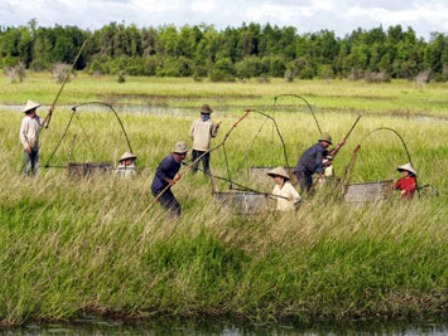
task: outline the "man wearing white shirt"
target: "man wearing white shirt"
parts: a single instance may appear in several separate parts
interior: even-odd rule
[[[22,121],[20,131],[20,141],[24,148],[23,155],[23,167],[22,172],[26,175],[31,175],[36,176],[38,172],[39,156],[39,130],[44,124],[44,119],[38,116],[36,113],[37,108],[42,106],[38,103],[28,100],[24,109],[25,116]]]
[[[192,168],[193,173],[197,172],[199,168],[199,162],[195,161],[200,157],[203,165],[204,174],[208,174],[210,167],[209,168],[210,162],[210,147],[211,139],[217,136],[217,133],[221,123],[213,123],[210,116],[213,111],[208,104],[203,104],[201,111],[201,116],[194,121],[190,129],[189,135],[193,141],[192,161],[197,163],[195,163]]]

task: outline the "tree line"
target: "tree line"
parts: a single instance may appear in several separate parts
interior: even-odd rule
[[[428,41],[418,37],[410,26],[405,31],[399,24],[385,29],[381,27],[365,30],[359,28],[341,38],[336,36],[334,32],[326,30],[311,33],[299,34],[293,26],[280,27],[269,24],[262,25],[254,23],[244,24],[237,28],[228,27],[220,31],[213,26],[204,24],[178,27],[171,25],[139,28],[133,24],[129,25],[113,22],[95,31],[85,30],[72,26],[40,27],[34,18],[27,25],[15,27],[0,27],[0,66],[4,68],[22,64],[28,69],[39,71],[50,70],[56,64],[73,62],[83,42],[90,39],[76,65],[76,70],[84,70],[91,74],[105,74],[188,77],[207,77],[215,81],[257,77],[284,77],[289,80],[320,78],[369,78],[373,80],[386,80],[392,78],[412,79],[425,71],[433,80],[448,81],[448,35],[434,32]]]

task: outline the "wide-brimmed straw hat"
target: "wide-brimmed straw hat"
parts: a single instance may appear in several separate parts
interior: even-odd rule
[[[28,100],[23,110],[24,113],[28,112],[37,108],[41,106],[40,104],[31,100]]]
[[[417,175],[414,169],[413,168],[410,163],[407,163],[403,165],[398,167],[397,169],[399,172],[406,171],[410,172],[411,174],[416,176]]]
[[[208,104],[204,104],[201,109],[201,113],[209,114],[213,112],[213,111],[209,105]]]
[[[176,144],[173,150],[174,153],[183,154],[188,152],[189,148],[185,141],[181,141],[177,143]]]
[[[133,159],[131,160],[136,160],[137,158],[138,157],[133,154],[129,152],[126,152],[120,157],[119,162],[120,162],[124,160]]]
[[[290,179],[290,177],[289,175],[283,167],[279,166],[274,169],[270,170],[267,174],[271,177],[279,176],[284,178],[288,180]]]
[[[332,138],[330,134],[329,133],[325,133],[323,134],[322,134],[318,140],[319,141],[325,141],[329,143],[330,144],[332,144]]]

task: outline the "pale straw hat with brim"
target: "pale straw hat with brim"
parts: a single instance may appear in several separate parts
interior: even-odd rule
[[[24,113],[31,111],[41,106],[42,105],[38,103],[31,100],[28,100],[23,110]]]
[[[136,158],[138,157],[133,154],[129,152],[125,152],[120,158],[118,161],[120,162],[126,160],[130,159],[134,160],[138,159]]]
[[[213,112],[213,111],[209,105],[208,104],[204,104],[201,109],[201,113],[209,114]]]
[[[291,179],[289,175],[283,167],[279,166],[274,169],[270,170],[267,174],[271,177],[279,176],[284,178],[287,180]]]
[[[330,134],[329,133],[325,133],[323,134],[322,134],[318,140],[319,141],[325,141],[329,143],[330,144],[332,144],[332,138]]]
[[[397,169],[399,172],[406,171],[407,171],[413,175],[417,175],[415,171],[411,165],[410,163],[407,163],[403,165],[398,167]]]
[[[181,141],[175,144],[173,151],[174,153],[183,154],[188,152],[189,148],[185,141]]]

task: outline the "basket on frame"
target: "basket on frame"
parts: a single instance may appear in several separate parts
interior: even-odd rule
[[[67,168],[67,174],[72,177],[87,177],[99,174],[107,173],[111,174],[114,169],[113,163],[107,162],[95,163],[97,162],[90,162],[86,163],[68,163]]]
[[[385,180],[383,181],[364,182],[346,185],[343,186],[343,198],[345,202],[374,202],[388,199],[393,196],[394,186],[394,180]]]
[[[250,192],[233,191],[231,192],[221,192],[213,191],[213,198],[219,203],[223,206],[227,207],[233,211],[237,213],[246,215],[257,214],[268,211],[271,207],[270,201],[267,195]]]

